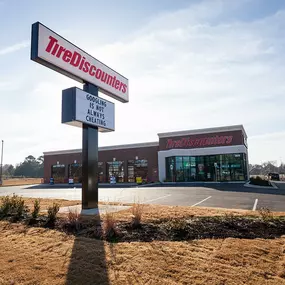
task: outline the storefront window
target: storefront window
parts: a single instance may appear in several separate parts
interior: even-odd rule
[[[183,157],[176,157],[176,181],[178,182],[182,182],[184,181],[184,177],[183,162]]]
[[[63,164],[55,164],[57,165],[52,165],[51,176],[53,179],[54,177],[54,183],[64,183],[65,177],[65,165]]]
[[[110,181],[110,177],[114,176],[116,180],[117,183],[124,182],[124,170],[123,161],[115,161],[111,162],[107,162],[107,172],[108,178],[107,176],[108,182]]]
[[[82,164],[77,163],[73,163],[68,165],[68,178],[72,178],[75,184],[76,183],[81,183],[82,181]]]
[[[147,182],[148,172],[148,161],[144,159],[140,159],[138,160],[128,160],[128,182],[136,182],[136,178],[139,177],[141,177],[143,181],[143,182]]]
[[[241,154],[236,154],[213,155],[209,156],[186,156],[170,157],[166,158],[166,179],[169,181],[185,182],[190,181],[238,181],[247,179],[247,171],[246,167],[245,154]]]
[[[68,164],[68,178],[72,178],[74,181],[74,183],[82,183],[82,164],[78,163]],[[98,171],[99,175],[98,178],[98,182],[100,183],[104,182],[103,171],[103,162],[98,162]]]

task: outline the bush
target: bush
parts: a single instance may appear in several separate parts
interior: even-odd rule
[[[273,214],[270,209],[269,209],[265,207],[261,207],[263,208],[259,209],[259,213],[263,221],[268,221],[272,219],[273,219]]]
[[[271,186],[271,183],[270,185],[269,181],[263,179],[259,176],[255,176],[257,177],[251,177],[250,180],[250,184],[261,186]]]
[[[34,208],[32,214],[32,218],[36,219],[38,217],[40,210],[40,200],[38,199],[37,198],[34,202]]]
[[[17,218],[19,218],[28,213],[28,208],[25,204],[24,200],[21,197],[14,194],[13,195],[12,197],[6,196],[2,198],[1,197],[1,202],[0,213],[5,217],[9,216],[13,216]]]
[[[103,227],[104,235],[106,239],[113,239],[117,237],[118,235],[118,230],[115,217],[115,214],[111,212],[106,212],[106,214],[104,220]]]
[[[137,228],[141,226],[141,221],[144,208],[144,205],[139,203],[135,203],[132,208],[132,219],[131,223],[133,228]]]
[[[80,215],[77,210],[77,208],[75,211],[71,211],[69,208],[68,217],[68,221],[69,225],[71,228],[76,230],[77,231],[81,228],[81,224],[79,220],[80,219]]]
[[[48,208],[48,220],[50,223],[54,223],[56,221],[58,210],[59,212],[60,205],[57,203],[53,203],[53,205],[49,207]]]
[[[184,219],[186,218],[173,218],[166,222],[165,227],[169,234],[175,237],[176,238],[182,238],[188,235],[188,233],[189,227],[187,221]]]

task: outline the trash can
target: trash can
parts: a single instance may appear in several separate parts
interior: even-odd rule
[[[50,183],[48,184],[53,185],[54,183],[54,178],[50,178]]]

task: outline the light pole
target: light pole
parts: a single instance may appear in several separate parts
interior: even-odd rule
[[[2,144],[1,157],[1,161],[0,176],[0,185],[2,185],[2,178],[3,164],[3,150],[4,140],[2,140]]]

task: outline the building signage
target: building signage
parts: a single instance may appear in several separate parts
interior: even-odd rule
[[[184,147],[191,148],[195,148],[208,146],[225,145],[229,145],[231,144],[233,140],[233,136],[212,136],[210,137],[198,138],[194,139],[190,138],[183,138],[176,140],[171,139],[167,139],[166,144],[166,149],[175,148],[186,148]]]
[[[94,96],[78,88],[74,87],[62,91],[62,123],[63,123],[79,127],[82,127],[82,123],[85,124],[98,127],[98,130],[102,132],[113,131],[115,130],[114,121],[114,104],[108,101],[96,96]]]
[[[122,102],[129,102],[129,86],[128,79],[107,66],[68,41],[40,23],[36,22],[32,26],[31,55],[31,59],[78,81],[85,84],[87,82],[97,86],[101,92],[114,98]]]

